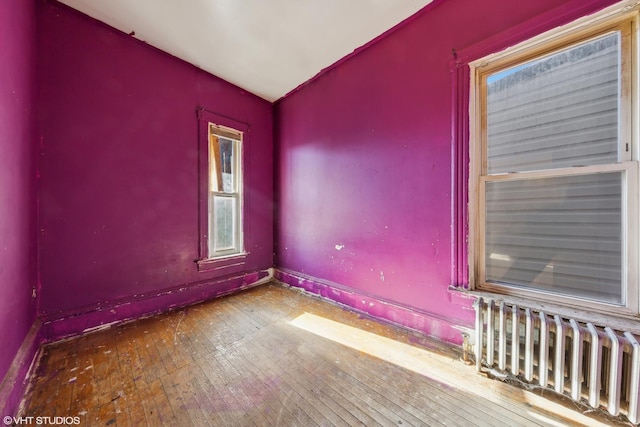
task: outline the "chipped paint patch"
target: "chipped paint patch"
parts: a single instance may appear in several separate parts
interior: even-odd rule
[[[109,328],[113,325],[119,323],[119,321],[115,321],[111,322],[100,325],[93,327],[87,328],[82,331],[83,334],[98,331]]]
[[[344,244],[337,244],[336,246],[335,244],[335,249],[339,251],[343,249],[345,247]]]

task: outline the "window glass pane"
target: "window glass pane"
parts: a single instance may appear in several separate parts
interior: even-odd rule
[[[234,140],[221,137],[219,138],[220,144],[220,162],[222,182],[222,192],[228,193],[232,193],[236,191],[235,178],[235,169],[234,164],[235,160],[234,145]]]
[[[620,68],[620,33],[615,32],[515,67],[492,74],[487,77],[487,88],[486,123],[488,173],[502,173],[613,163],[618,161],[619,82]]]
[[[220,157],[220,148],[219,137],[213,134],[210,134],[209,145],[209,191],[221,191],[221,186],[222,178],[221,174]]]
[[[486,277],[487,281],[579,297],[609,303],[624,304],[622,261],[623,240],[622,235],[622,172],[524,180],[513,180],[486,182]]]
[[[210,219],[210,236],[213,236],[210,240],[210,253],[236,248],[236,231],[235,227],[236,205],[237,199],[234,197],[211,195],[211,206],[213,210],[213,214]]]
[[[206,248],[208,258],[213,259],[241,253],[243,249],[243,243],[241,209],[242,202],[241,151],[242,133],[233,129],[218,125],[212,122],[208,122],[208,156],[209,166],[208,171],[209,177],[208,192]]]

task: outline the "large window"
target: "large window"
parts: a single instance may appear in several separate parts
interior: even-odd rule
[[[471,228],[474,240],[472,252],[476,288],[590,306],[604,310],[638,312],[637,271],[637,145],[634,140],[635,40],[635,17],[626,17],[547,39],[478,63],[475,67],[475,145],[472,151],[472,193],[473,213]]]

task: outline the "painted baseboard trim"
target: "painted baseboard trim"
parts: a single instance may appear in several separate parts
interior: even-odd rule
[[[467,332],[469,328],[473,328],[473,324],[465,324],[461,321],[456,319],[447,319],[435,314],[426,312],[418,309],[387,301],[372,295],[368,295],[351,288],[286,269],[276,269],[274,276],[276,280],[292,287],[296,287],[377,319],[397,325],[452,344],[459,345],[463,343],[463,332]]]
[[[44,342],[52,342],[75,336],[108,328],[116,324],[140,318],[154,315],[233,293],[266,283],[273,279],[274,274],[273,268],[240,274],[234,276],[200,282],[142,295],[136,295],[128,298],[84,308],[76,311],[42,316],[42,336]]]
[[[19,415],[19,406],[27,390],[28,383],[35,366],[35,362],[38,358],[41,342],[41,323],[39,319],[36,319],[26,335],[12,362],[10,367],[0,385],[0,414],[2,417]]]

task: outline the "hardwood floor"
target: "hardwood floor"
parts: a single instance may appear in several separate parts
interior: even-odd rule
[[[25,405],[22,417],[78,417],[81,426],[353,426],[458,425],[462,426],[531,425],[604,425],[611,420],[573,410],[558,402],[546,400],[533,393],[478,375],[472,366],[465,365],[454,350],[409,331],[383,324],[276,283],[272,283],[233,295],[150,318],[138,320],[45,347]]]

